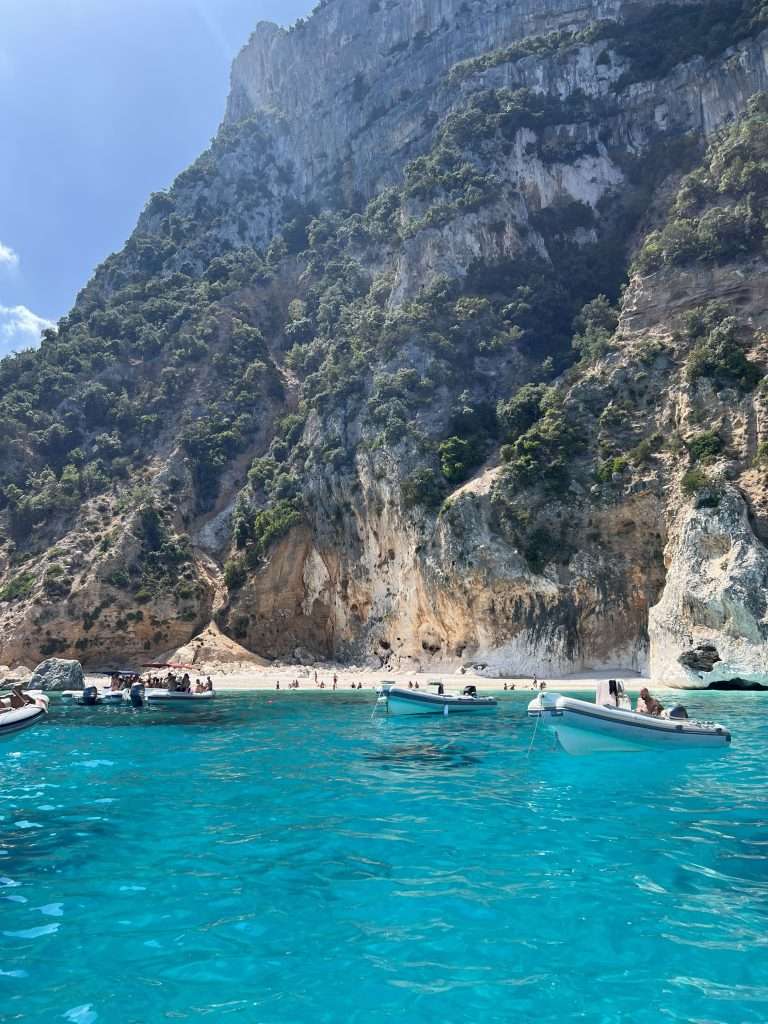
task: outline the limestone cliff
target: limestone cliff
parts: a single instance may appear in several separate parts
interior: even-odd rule
[[[360,659],[393,667],[474,667],[489,674],[633,668],[684,684],[757,677],[766,626],[755,590],[764,570],[764,352],[765,106],[756,96],[768,87],[767,32],[758,6],[721,0],[699,4],[461,0],[329,0],[290,32],[262,23],[236,61],[226,118],[213,146],[165,192],[152,197],[126,250],[109,258],[41,349],[0,363],[0,413],[9,441],[1,458],[0,622],[6,664],[69,651],[92,666],[181,648],[209,625],[265,659]]]

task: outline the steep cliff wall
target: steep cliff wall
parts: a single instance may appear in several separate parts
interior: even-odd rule
[[[749,98],[768,87],[767,32],[757,9],[723,0],[698,5],[430,0],[385,4],[331,0],[291,33],[262,24],[236,62],[226,120],[212,147],[164,193],[153,196],[125,250],[108,259],[40,351],[0,363],[0,413],[10,441],[1,457],[0,611],[5,663],[69,651],[94,664],[180,647],[210,622],[260,656],[287,659],[344,658],[397,667],[474,666],[490,674],[616,667],[647,669],[689,684],[698,646],[717,645],[720,678],[750,671],[762,652],[761,610],[744,596],[759,575],[768,521],[763,479],[763,369],[764,105]],[[702,536],[717,536],[727,567],[694,556]]]
[[[339,188],[339,168],[347,176],[346,185],[369,199],[380,185],[394,183],[405,161],[422,150],[434,119],[445,113],[444,78],[454,65],[524,38],[558,30],[577,30],[601,19],[616,19],[625,5],[615,0],[575,4],[569,0],[533,0],[523,3],[463,3],[459,0],[418,0],[414,2],[361,4],[355,0],[336,0],[319,9],[303,27],[289,31],[262,22],[234,64],[226,121],[234,124],[255,113],[272,115],[284,125],[300,186],[310,193],[319,187]]]

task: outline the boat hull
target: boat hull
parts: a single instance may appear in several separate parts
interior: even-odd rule
[[[391,687],[385,694],[388,714],[399,716],[473,714],[493,711],[498,707],[495,698],[477,697],[460,697],[449,695],[432,694],[422,691],[400,690]]]
[[[145,692],[145,700],[148,704],[159,705],[171,705],[175,707],[192,707],[208,703],[215,699],[216,693],[212,691],[198,694],[192,693],[171,692],[166,690],[148,689]]]
[[[540,716],[542,724],[556,735],[563,749],[570,754],[579,755],[602,752],[635,752],[652,750],[725,749],[731,742],[730,732],[716,723],[703,723],[687,720],[656,718],[630,711],[597,706],[588,702],[566,698],[551,693],[548,698],[532,702],[528,712],[533,716]]]
[[[59,696],[64,700],[70,701],[76,704],[91,707],[105,705],[120,706],[126,701],[128,692],[127,690],[114,691],[110,690],[97,690],[94,701],[88,702],[84,699],[85,690],[81,691],[62,691]]]
[[[23,708],[10,710],[0,713],[0,740],[11,738],[21,732],[38,725],[47,715],[47,698],[37,697],[35,705],[29,705]]]

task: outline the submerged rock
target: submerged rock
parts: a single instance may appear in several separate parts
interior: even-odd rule
[[[47,691],[81,690],[84,688],[84,674],[81,664],[77,661],[52,658],[40,663],[35,670],[29,684],[29,688]]]

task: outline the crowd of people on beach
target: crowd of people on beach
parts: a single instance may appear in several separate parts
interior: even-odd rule
[[[317,671],[314,671],[314,686],[318,689],[328,689],[335,691],[340,688],[338,676],[334,673],[331,680],[326,684],[325,680],[319,679]],[[287,689],[300,689],[299,679],[295,679],[287,685]],[[357,682],[353,681],[350,685],[351,690],[362,690],[363,686],[362,682]],[[280,690],[281,686],[278,680],[274,689]]]
[[[341,688],[336,672],[327,682],[319,677],[317,670],[314,670],[312,678],[312,683],[316,689],[328,689],[334,691]],[[531,682],[530,689],[537,691],[544,691],[547,685],[545,681],[539,681],[535,675]],[[300,688],[300,683],[298,679],[294,679],[284,687],[291,690]],[[406,687],[411,690],[420,690],[420,685],[418,681],[409,680]],[[504,682],[503,691],[516,691],[516,683]],[[353,690],[363,690],[363,683],[352,681],[349,687]],[[275,686],[276,691],[281,689],[281,684],[278,680]]]
[[[186,671],[181,677],[170,671],[164,676],[148,674],[143,676],[138,673],[114,673],[111,677],[110,688],[112,692],[118,692],[137,684],[142,685],[149,689],[161,689],[171,692],[200,694],[213,691],[213,683],[210,675],[203,680],[198,677],[193,683],[190,675]]]

